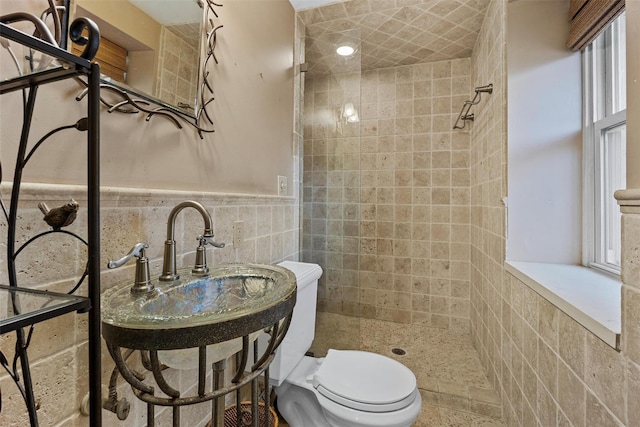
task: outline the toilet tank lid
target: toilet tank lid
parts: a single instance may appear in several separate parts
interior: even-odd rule
[[[293,272],[296,277],[297,285],[299,290],[304,287],[319,279],[323,273],[322,269],[318,264],[289,261],[284,261],[278,264],[278,265],[288,269]]]

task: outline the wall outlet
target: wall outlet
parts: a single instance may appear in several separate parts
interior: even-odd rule
[[[288,193],[288,188],[287,177],[285,176],[278,176],[278,195],[281,196],[286,196]]]
[[[236,221],[234,222],[233,231],[234,229],[233,238],[233,243],[234,249],[239,249],[237,248],[243,247],[242,246],[244,239],[244,222],[242,221]]]

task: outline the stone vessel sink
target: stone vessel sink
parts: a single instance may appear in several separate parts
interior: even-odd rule
[[[247,264],[226,264],[212,267],[208,275],[203,277],[193,276],[189,270],[181,271],[181,278],[173,282],[157,282],[154,291],[141,295],[131,294],[131,283],[124,283],[104,292],[102,298],[102,335],[107,342],[125,348],[144,350],[176,350],[222,343],[247,335],[271,326],[288,315],[293,309],[296,297],[296,276],[285,268],[275,265]],[[218,355],[221,359],[226,355]]]

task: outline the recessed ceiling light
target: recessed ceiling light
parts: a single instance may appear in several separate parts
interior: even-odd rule
[[[348,45],[342,45],[337,48],[336,51],[339,55],[344,56],[348,56],[352,55],[355,51],[355,47]]]

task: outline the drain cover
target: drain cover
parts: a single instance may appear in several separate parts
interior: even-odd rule
[[[406,353],[406,351],[400,348],[394,348],[391,350],[393,354],[398,355],[405,355]]]

